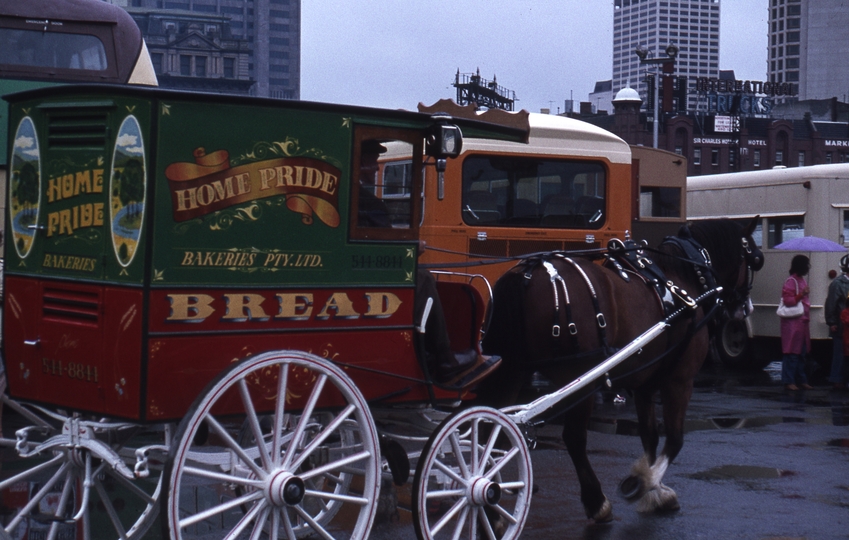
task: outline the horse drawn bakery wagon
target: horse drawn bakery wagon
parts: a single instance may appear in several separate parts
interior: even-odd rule
[[[518,538],[528,513],[533,481],[525,428],[571,394],[618,375],[614,367],[636,355],[621,377],[645,380],[667,363],[666,353],[647,370],[636,369],[672,323],[726,289],[747,296],[746,233],[698,236],[706,248],[696,252],[698,272],[717,273],[717,283],[693,299],[677,285],[668,289],[684,303],[665,316],[648,288],[617,265],[603,278],[587,278],[602,266],[557,253],[523,274],[545,276],[541,288],[555,294],[539,301],[548,320],[574,311],[563,327],[563,343],[585,345],[597,334],[571,332],[585,311],[616,352],[582,375],[551,374],[564,387],[525,406],[502,410],[466,404],[489,383],[500,359],[481,355],[480,341],[486,303],[476,287],[465,281],[436,281],[418,266],[427,177],[442,187],[446,162],[461,153],[463,136],[522,142],[528,130],[444,115],[105,86],[67,86],[10,95],[8,215],[5,231],[3,356],[8,387],[1,398],[9,414],[0,443],[2,453],[0,538],[143,538],[159,514],[164,535],[176,539],[367,538],[373,524],[382,482],[406,483],[413,460],[412,517],[419,537]],[[640,316],[612,313],[613,295],[596,299],[594,284],[619,280],[637,282]],[[642,248],[614,241],[611,258],[644,267]],[[611,519],[601,493],[582,499],[590,517]],[[638,323],[617,331],[623,317]],[[501,378],[517,371],[498,369]]]
[[[414,312],[421,197],[412,197],[375,223],[375,188],[367,176],[373,155],[392,149],[411,155],[414,192],[421,193],[422,169],[440,165],[460,152],[462,135],[522,141],[523,130],[436,115],[309,103],[239,98],[112,86],[71,86],[16,94],[10,100],[9,204],[5,238],[4,356],[8,389],[2,400],[25,424],[4,427],[3,449],[1,538],[142,538],[161,505],[163,521],[173,538],[291,538],[308,535],[366,537],[374,517],[382,471],[380,447],[393,446],[377,432],[371,408],[454,406],[469,395],[469,383],[492,366],[478,356],[445,378],[430,372]],[[477,350],[484,302],[469,284],[438,284],[451,303],[447,316],[453,346]],[[521,475],[511,487],[507,514],[526,512],[530,464],[514,460]],[[488,468],[502,450],[489,449]],[[515,428],[508,435],[525,447]]]

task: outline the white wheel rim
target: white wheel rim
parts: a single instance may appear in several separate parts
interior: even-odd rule
[[[414,522],[418,537],[427,540],[447,538],[485,538],[514,539],[520,535],[529,511],[532,488],[532,469],[529,451],[519,428],[505,413],[485,407],[475,407],[455,414],[448,418],[433,435],[426,446],[417,468],[414,489]],[[491,516],[500,516],[498,528],[493,526]],[[455,459],[458,453],[463,459]]]
[[[235,365],[198,399],[191,415],[184,420],[178,432],[179,439],[169,465],[168,527],[174,540],[202,538],[209,534],[222,538],[294,538],[312,534],[327,538],[365,538],[369,533],[377,507],[380,459],[377,433],[365,401],[353,382],[335,365],[316,356],[297,351],[278,351],[257,356]],[[214,407],[238,395],[252,439],[238,442],[228,428],[228,419],[215,419]],[[275,393],[262,415],[253,409],[259,389],[268,389],[273,382]],[[210,441],[217,436],[218,442],[199,446],[195,440],[203,424],[210,425]],[[306,402],[296,417],[287,409],[287,399],[305,398]],[[342,507],[354,509],[354,522],[334,519]],[[332,395],[341,405],[326,413],[320,408]],[[292,396],[304,379],[309,381],[308,396]],[[349,492],[352,476],[361,478],[362,493]],[[256,444],[257,434],[266,442],[262,445]],[[218,499],[203,499],[211,494]]]

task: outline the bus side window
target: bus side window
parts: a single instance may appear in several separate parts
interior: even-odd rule
[[[768,236],[768,248],[773,248],[777,245],[788,240],[805,236],[805,231],[804,216],[781,216],[783,217],[767,218]]]

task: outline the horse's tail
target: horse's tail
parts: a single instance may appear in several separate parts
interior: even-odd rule
[[[491,317],[482,342],[482,347],[485,354],[493,354],[502,356],[507,363],[521,356],[526,349],[523,298],[523,290],[525,286],[523,273],[514,269],[504,274],[494,285]]]

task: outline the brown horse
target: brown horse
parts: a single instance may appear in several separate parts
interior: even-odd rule
[[[551,415],[566,412],[562,436],[575,467],[581,488],[581,499],[588,517],[602,523],[612,519],[612,508],[587,458],[587,429],[594,400],[586,398],[604,384],[633,391],[644,455],[620,486],[620,491],[628,500],[640,500],[639,511],[674,510],[678,508],[676,493],[661,483],[664,472],[682,448],[685,413],[692,394],[693,381],[707,354],[709,339],[707,323],[718,310],[740,313],[747,303],[752,274],[763,266],[763,256],[751,238],[755,220],[746,227],[729,220],[714,220],[683,227],[677,237],[669,238],[650,254],[613,242],[606,265],[596,264],[588,258],[554,253],[526,259],[500,278],[494,288],[492,318],[483,343],[485,353],[502,355],[502,367],[482,384],[478,395],[490,404],[503,407],[516,401],[521,384],[537,371],[558,387],[566,386],[663,319],[670,323],[666,330],[585,390],[566,398]],[[659,434],[653,399],[658,393],[662,404],[665,445],[658,456]],[[652,282],[671,282],[671,286],[655,287]],[[635,270],[648,274],[648,279],[641,278]]]

